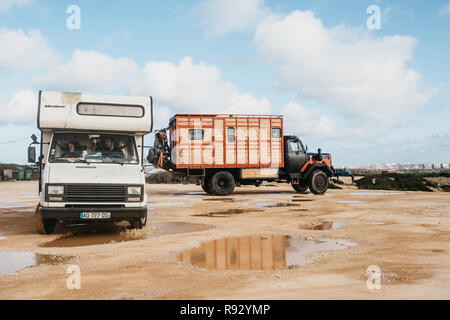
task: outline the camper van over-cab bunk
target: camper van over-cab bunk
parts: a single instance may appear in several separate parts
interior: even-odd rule
[[[308,188],[315,194],[321,194],[327,191],[330,176],[334,174],[330,154],[324,153],[319,148],[317,153],[308,153],[302,142],[298,137],[290,135],[283,135],[283,115],[222,115],[200,114],[177,114],[170,119],[168,128],[156,130],[154,148],[150,150],[147,160],[157,167],[184,173],[189,176],[198,176],[203,190],[209,194],[222,195],[227,195],[233,192],[234,188],[241,185],[260,185],[263,181],[291,183],[293,188],[296,192],[305,192]]]
[[[42,234],[49,234],[53,232],[57,222],[129,221],[132,228],[144,228],[147,218],[145,179],[143,171],[144,151],[144,136],[152,131],[152,97],[123,96],[41,91],[39,95],[37,125],[41,133],[40,142],[35,135],[28,151],[28,162],[38,162],[40,168],[39,191],[40,199],[35,214],[35,220],[37,231]],[[36,144],[40,145],[39,158],[36,160]]]

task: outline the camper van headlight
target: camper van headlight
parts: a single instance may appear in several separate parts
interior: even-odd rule
[[[139,195],[139,197],[142,193],[142,187],[140,186],[130,186],[128,187],[127,188],[127,194],[130,195]]]
[[[51,195],[63,195],[64,193],[64,186],[48,186],[48,194]]]

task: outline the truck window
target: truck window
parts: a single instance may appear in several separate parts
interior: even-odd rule
[[[189,139],[192,140],[203,140],[204,136],[204,130],[202,129],[189,129]]]
[[[227,130],[228,142],[235,142],[235,128],[233,127],[228,127]]]
[[[138,164],[139,160],[134,137],[135,136],[112,134],[88,133],[56,133],[53,138],[50,150],[49,162],[70,162],[117,163]]]
[[[281,128],[272,128],[272,138],[281,138]]]
[[[289,152],[295,153],[296,152],[300,152],[301,150],[300,144],[298,142],[294,141],[290,141],[288,145],[288,148]]]

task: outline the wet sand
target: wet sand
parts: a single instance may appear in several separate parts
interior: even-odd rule
[[[346,184],[343,190],[328,190],[327,195],[296,194],[288,184],[256,187],[248,186],[237,188],[233,194],[223,198],[206,195],[197,185],[148,185],[149,201],[149,219],[145,230],[128,230],[124,224],[86,226],[80,225],[70,226],[59,224],[53,235],[40,235],[35,232],[33,214],[37,199],[37,182],[17,182],[13,183],[0,183],[0,299],[450,299],[450,194],[441,192],[365,192]],[[70,274],[66,272],[70,265],[77,265],[81,272],[81,289],[69,290],[65,284]],[[370,290],[367,285],[367,268],[374,265],[380,268],[381,289]]]

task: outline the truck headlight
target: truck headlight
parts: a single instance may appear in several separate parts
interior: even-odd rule
[[[51,195],[63,195],[64,193],[64,186],[48,186],[48,194]]]
[[[131,187],[127,187],[127,194],[130,195],[139,195],[139,197],[142,193],[142,187],[140,186],[129,186]]]

